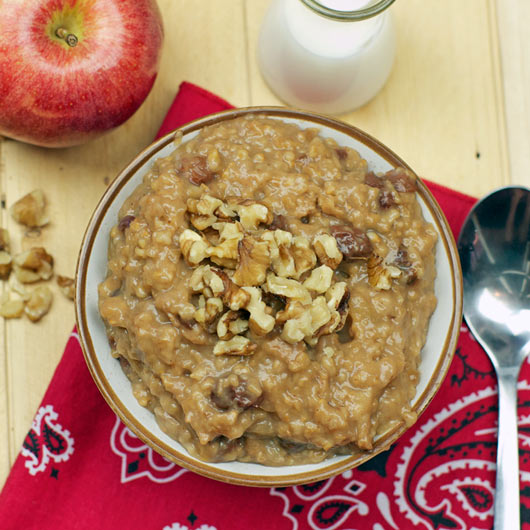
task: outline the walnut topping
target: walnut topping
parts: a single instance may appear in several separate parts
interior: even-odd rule
[[[190,221],[194,227],[200,230],[204,230],[218,221],[215,211],[225,204],[221,200],[204,193],[200,199],[189,198],[187,201],[187,210],[190,214]],[[234,212],[232,216],[236,216]]]
[[[301,275],[311,269],[316,264],[316,258],[315,253],[311,250],[308,239],[298,236],[294,238],[290,232],[280,230],[266,231],[260,238],[268,242],[271,261],[271,268],[278,276],[286,278],[294,278],[299,279]]]
[[[51,290],[46,286],[39,286],[31,292],[30,297],[25,306],[24,311],[31,321],[35,322],[41,319],[49,310],[51,306],[53,297]]]
[[[202,294],[199,299],[199,308],[194,312],[193,318],[199,323],[205,325],[209,324],[222,312],[223,308],[223,303],[221,298],[216,297],[212,297],[207,299],[206,300]]]
[[[250,299],[246,306],[247,311],[250,313],[249,324],[250,330],[258,336],[264,335],[272,331],[275,324],[275,319],[271,315],[266,313],[267,306],[262,300],[262,290],[256,287],[242,287],[242,289],[250,295]]]
[[[214,355],[250,355],[256,349],[257,345],[244,336],[238,335],[227,341],[221,340],[216,343],[213,350]]]
[[[272,273],[267,274],[267,280],[264,289],[271,293],[287,298],[300,301],[304,305],[310,304],[312,299],[310,294],[306,287],[305,287],[296,280],[279,277]]]
[[[310,276],[304,281],[303,286],[308,289],[320,294],[326,292],[330,288],[333,275],[333,270],[329,267],[325,265],[320,266],[320,267],[313,269]]]
[[[206,252],[210,245],[209,244],[204,237],[189,229],[185,229],[180,236],[179,241],[182,253],[187,262],[191,266],[196,265],[206,258]]]
[[[344,259],[368,258],[368,275],[370,283],[378,289],[389,289],[391,279],[401,274],[398,263],[387,265],[373,253],[372,238],[377,239],[379,235],[349,226],[330,226],[330,233],[317,234],[311,243],[307,237],[294,236],[291,232],[270,226],[274,216],[266,206],[258,202],[229,199],[225,202],[204,192],[200,199],[189,199],[186,204],[191,223],[199,232],[185,228],[179,240],[183,256],[193,269],[189,283],[190,291],[199,296],[190,298],[186,313],[191,324],[204,334],[215,330],[220,341],[215,349],[215,354],[249,355],[257,348],[251,341],[253,337],[266,335],[277,328],[282,339],[292,344],[302,341],[314,346],[322,335],[340,331],[345,324],[350,294],[346,282],[334,282],[335,271]],[[207,342],[201,334],[201,344]]]
[[[322,327],[330,321],[332,315],[323,296],[318,296],[307,309],[297,317],[286,321],[281,334],[282,339],[292,344],[305,339],[311,339],[318,331]]]
[[[251,237],[246,237],[238,242],[238,249],[239,263],[233,277],[233,281],[238,285],[243,285],[250,286],[261,285],[264,281],[266,276],[266,272],[270,263],[269,252],[269,248],[266,242],[262,241],[258,241]]]
[[[291,249],[291,252],[294,258],[296,273],[294,278],[298,279],[306,272],[312,269],[315,265],[317,260],[315,254],[311,248],[308,240],[302,237],[298,236],[293,238]]]
[[[302,313],[306,311],[306,306],[302,305],[299,301],[292,300],[287,303],[284,309],[277,312],[276,317],[276,323],[282,324],[288,320],[293,319],[300,317]]]
[[[49,223],[49,218],[45,212],[46,201],[42,190],[37,189],[24,196],[13,204],[10,209],[11,214],[14,220],[19,223],[31,228],[41,227]]]
[[[396,267],[385,263],[382,257],[375,254],[372,254],[367,262],[368,278],[370,285],[380,290],[389,290],[391,287],[391,282],[393,278],[397,278],[401,275],[401,271]]]
[[[40,247],[34,247],[29,250],[16,255],[13,260],[14,272],[18,280],[23,283],[32,283],[41,280],[46,280],[50,279],[53,273],[53,260],[52,256],[48,254],[44,248]]]
[[[228,340],[234,336],[246,332],[249,326],[248,320],[242,318],[242,312],[229,310],[220,318],[217,324],[217,328],[216,328],[218,337],[223,340]]]
[[[273,219],[273,215],[266,206],[258,202],[250,201],[245,201],[240,204],[230,205],[237,213],[239,215],[241,223],[245,230],[256,230],[260,223],[268,225],[272,223]]]
[[[224,303],[232,310],[238,310],[247,307],[250,300],[250,294],[235,284],[226,273],[217,269],[212,269],[212,272],[222,280],[223,284],[223,290],[221,294]]]
[[[339,249],[337,241],[334,237],[328,234],[318,234],[313,241],[313,247],[320,262],[324,265],[326,265],[332,269],[336,269],[342,261],[343,255]]]

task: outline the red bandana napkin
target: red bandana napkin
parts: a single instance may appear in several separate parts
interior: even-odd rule
[[[390,530],[487,529],[492,528],[495,473],[497,406],[495,377],[489,359],[463,326],[462,333],[450,371],[437,396],[413,428],[388,450],[358,468],[328,480],[297,487],[259,489],[228,485],[199,476],[165,460],[142,443],[116,418],[99,393],[86,368],[76,333],[72,333],[62,358],[0,497],[0,528],[21,530],[94,529],[218,530],[251,529],[319,530],[346,529]],[[192,119],[231,107],[227,102],[189,83],[183,83],[159,134],[163,134]],[[526,364],[519,385],[519,435],[521,455],[522,525],[530,528],[530,373]],[[446,214],[456,235],[474,199],[434,184],[428,184]]]

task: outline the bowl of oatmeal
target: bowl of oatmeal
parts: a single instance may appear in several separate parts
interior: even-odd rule
[[[227,111],[192,122],[150,145],[112,182],[95,210],[86,232],[78,262],[76,311],[79,333],[87,365],[104,398],[129,429],[167,459],[203,475],[231,483],[256,486],[287,485],[320,480],[357,466],[390,446],[418,417],[436,393],[447,371],[456,345],[462,310],[462,280],[456,247],[446,220],[430,192],[407,164],[375,139],[349,125],[325,117],[287,109],[262,107]]]

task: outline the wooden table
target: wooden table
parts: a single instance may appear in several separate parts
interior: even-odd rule
[[[530,52],[525,31],[530,23],[530,3],[517,0],[398,0],[393,7],[398,29],[397,60],[389,82],[372,103],[342,118],[370,133],[388,145],[424,177],[476,196],[510,183],[530,185]],[[46,190],[52,222],[36,240],[24,236],[22,228],[14,223],[3,206],[1,224],[9,229],[16,250],[42,244],[56,259],[56,273],[73,276],[81,238],[90,214],[110,180],[138,152],[152,140],[182,80],[188,80],[209,89],[238,106],[280,103],[261,80],[255,57],[259,26],[270,0],[224,0],[220,9],[220,0],[158,0],[165,22],[166,37],[159,77],[149,98],[131,121],[104,137],[81,147],[62,150],[47,150],[0,138],[0,187],[3,202],[8,206],[24,194],[38,187]],[[74,306],[56,290],[52,311],[38,324],[32,324],[26,319],[0,322],[0,486],[5,480],[57,364],[74,321]]]

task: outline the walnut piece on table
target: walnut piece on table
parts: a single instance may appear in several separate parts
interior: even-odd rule
[[[24,196],[13,204],[10,209],[11,215],[15,221],[30,228],[36,228],[44,226],[49,223],[50,220],[45,211],[46,202],[42,190],[37,189]]]
[[[42,280],[49,280],[53,274],[53,265],[54,261],[52,256],[48,254],[43,247],[33,247],[28,250],[16,255],[13,260],[13,266],[14,272],[18,280],[22,283],[33,283]]]
[[[60,290],[65,296],[71,300],[74,300],[75,296],[75,284],[74,279],[65,276],[57,275],[56,280]]]
[[[48,286],[43,285],[36,288],[31,292],[30,297],[25,306],[24,311],[29,319],[33,322],[36,322],[42,318],[50,309],[53,299],[52,293]]]
[[[0,316],[1,316],[7,319],[20,318],[24,312],[24,301],[21,299],[12,299],[6,298],[0,305]]]

